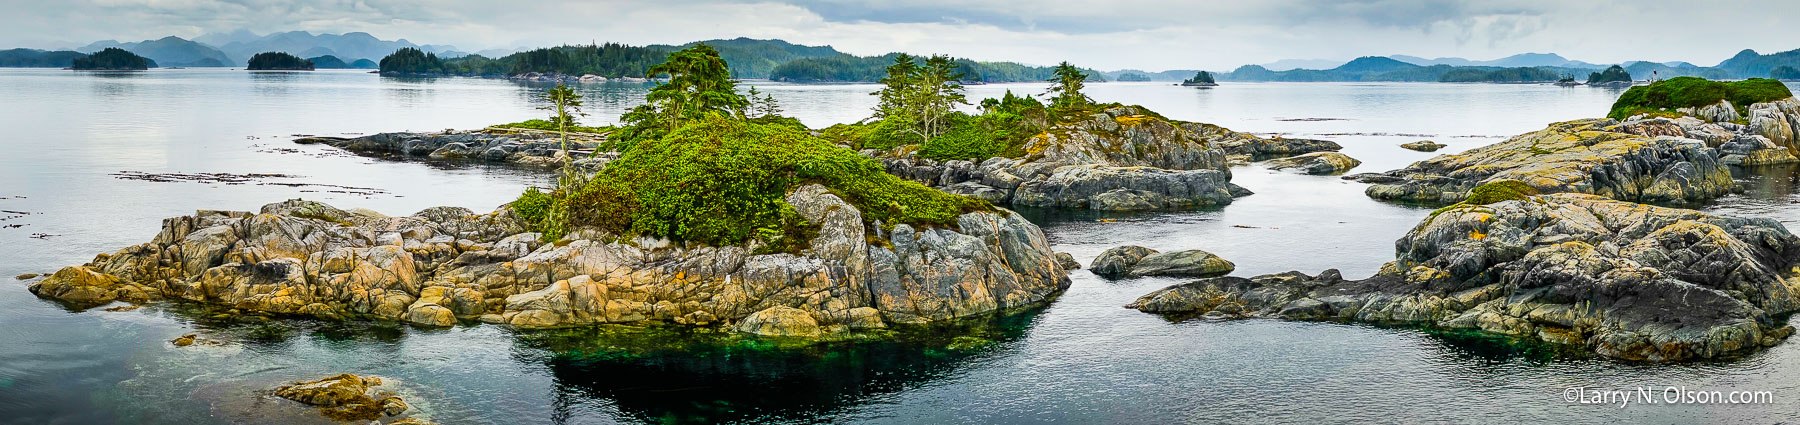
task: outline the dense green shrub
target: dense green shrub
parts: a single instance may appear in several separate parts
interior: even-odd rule
[[[867,222],[904,223],[926,226],[950,226],[961,213],[992,209],[991,204],[971,198],[943,193],[885,173],[877,162],[786,125],[749,122],[716,114],[690,121],[661,138],[641,140],[577,191],[549,195],[565,205],[568,215],[564,227],[593,226],[621,235],[649,235],[718,246],[739,245],[755,239],[786,248],[797,246],[809,227],[785,202],[786,192],[800,185],[813,182],[823,184],[858,208]],[[513,207],[522,217],[536,202],[522,198]]]
[[[1677,77],[1644,86],[1632,87],[1619,97],[1609,112],[1608,117],[1622,120],[1640,113],[1655,113],[1687,107],[1702,107],[1715,104],[1722,100],[1729,101],[1741,115],[1746,113],[1748,105],[1792,97],[1791,91],[1782,83],[1776,80],[1756,78],[1732,82],[1718,82],[1695,77]]]
[[[1029,138],[1042,132],[1039,128],[1029,125],[1025,117],[1014,113],[996,111],[976,116],[956,114],[951,121],[949,131],[923,144],[918,152],[921,157],[942,160],[967,160],[978,161],[997,156],[1016,157],[1023,153],[1019,150]]]

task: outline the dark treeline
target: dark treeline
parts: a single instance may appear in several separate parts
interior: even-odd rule
[[[314,70],[314,62],[283,52],[263,52],[255,55],[249,59],[246,69],[251,70]]]
[[[120,48],[107,48],[88,56],[72,59],[72,68],[78,70],[143,70],[152,67],[156,67],[156,62]]]
[[[871,82],[878,81],[885,77],[887,68],[901,53],[891,53],[883,56],[863,57],[848,55],[799,59],[774,67],[768,78],[780,81],[812,82]],[[1044,81],[1055,76],[1055,67],[1037,67],[1008,62],[981,62],[964,59],[955,59],[956,72],[963,75],[962,82],[1031,82]],[[1084,69],[1090,81],[1105,81],[1100,72]]]
[[[41,67],[64,68],[72,66],[74,59],[87,56],[88,55],[73,51],[50,51],[20,48],[16,49],[0,50],[0,67]]]
[[[765,78],[789,81],[873,82],[885,77],[885,68],[898,54],[869,57],[861,57],[839,52],[828,46],[801,46],[778,40],[759,40],[740,38],[691,43],[680,46],[659,45],[631,46],[613,43],[542,48],[495,58],[474,56],[446,59],[415,49],[402,49],[382,59],[380,69],[384,74],[401,75],[507,76],[534,72],[573,75],[593,74],[610,78],[625,77],[644,78],[648,68],[661,62],[671,52],[703,43],[712,48],[728,63],[733,78]],[[1053,67],[1036,67],[1007,62],[982,62],[960,59],[956,61],[959,71],[971,82],[1044,81],[1053,75]],[[1089,71],[1092,81],[1101,81],[1100,73]]]

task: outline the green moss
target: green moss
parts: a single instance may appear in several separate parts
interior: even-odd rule
[[[1609,112],[1608,117],[1621,120],[1640,113],[1663,112],[1689,107],[1702,107],[1715,104],[1722,100],[1729,101],[1738,111],[1740,115],[1746,115],[1748,105],[1793,97],[1790,90],[1780,81],[1756,78],[1732,82],[1718,82],[1695,77],[1676,77],[1645,86],[1632,87],[1619,97]]]
[[[1432,217],[1449,210],[1461,208],[1467,208],[1511,200],[1526,200],[1531,196],[1540,194],[1538,190],[1521,181],[1515,180],[1501,180],[1484,184],[1471,190],[1470,196],[1464,201],[1441,208],[1432,212]]]
[[[559,131],[559,128],[551,121],[540,119],[532,119],[521,122],[504,124],[491,126],[491,128],[512,129],[525,129],[549,131]],[[591,127],[583,126],[571,126],[566,130],[573,133],[608,134],[617,128],[610,126]]]
[[[719,246],[738,245],[757,239],[786,252],[804,244],[809,226],[783,199],[790,190],[807,183],[820,183],[859,209],[867,222],[905,223],[928,227],[953,227],[957,216],[967,212],[992,210],[993,206],[977,199],[948,194],[886,174],[877,162],[788,126],[743,122],[718,115],[692,121],[659,139],[640,141],[585,185],[573,191],[559,191],[547,195],[567,209],[566,217],[558,223],[553,215],[539,228],[593,226],[624,236],[647,235]],[[539,201],[522,199],[513,206],[523,217]]]

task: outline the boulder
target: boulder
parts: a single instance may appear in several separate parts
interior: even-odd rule
[[[738,330],[742,332],[766,336],[793,337],[818,337],[822,331],[817,321],[807,312],[796,308],[781,306],[776,306],[756,312],[745,318],[738,326]]]
[[[1066,270],[1072,270],[1079,269],[1082,267],[1079,262],[1077,262],[1071,254],[1063,252],[1058,252],[1054,254],[1059,266]]]
[[[1289,157],[1270,160],[1265,162],[1271,169],[1279,170],[1288,169],[1297,169],[1308,174],[1319,175],[1340,174],[1361,164],[1360,161],[1338,152],[1318,152]]]
[[[1420,141],[1402,144],[1401,143],[1400,147],[1411,150],[1422,152],[1434,152],[1447,146],[1430,140],[1424,140]]]
[[[167,220],[156,239],[63,270],[30,286],[34,294],[87,307],[124,300],[172,299],[223,305],[246,312],[299,315],[335,320],[383,320],[446,328],[464,320],[532,328],[555,328],[610,323],[666,323],[697,326],[728,326],[754,333],[821,336],[897,323],[926,324],[1038,305],[1069,287],[1067,274],[1039,228],[1012,211],[963,213],[953,224],[920,229],[901,223],[889,231],[865,225],[860,211],[821,185],[803,185],[786,196],[796,213],[819,228],[800,253],[756,254],[754,246],[677,245],[662,239],[626,239],[592,229],[576,229],[554,244],[541,241],[505,209],[480,215],[461,208],[432,208],[404,218],[352,213],[320,203],[294,200],[265,206],[260,213],[204,211]],[[792,311],[803,312],[813,323],[807,327]]]
[[[1291,272],[1245,278],[1227,277],[1205,279],[1161,289],[1140,298],[1127,307],[1160,314],[1227,318],[1268,317],[1302,320],[1340,320],[1474,330],[1536,341],[1580,346],[1607,357],[1643,361],[1672,361],[1714,358],[1776,344],[1794,332],[1780,319],[1800,308],[1800,292],[1794,266],[1800,258],[1800,240],[1774,220],[1721,217],[1693,211],[1610,200],[1587,194],[1564,193],[1460,204],[1431,215],[1396,243],[1397,259],[1366,280],[1346,280],[1333,269],[1315,276]]]
[[[1590,119],[1553,124],[1545,129],[1511,138],[1507,141],[1416,162],[1400,170],[1345,177],[1372,184],[1365,193],[1375,199],[1443,205],[1457,202],[1467,197],[1471,189],[1486,183],[1504,180],[1520,180],[1545,193],[1569,192],[1594,194],[1615,199],[1659,204],[1684,205],[1706,201],[1731,192],[1735,186],[1717,152],[1698,140],[1669,136],[1645,136],[1646,127],[1604,119]],[[1661,131],[1681,132],[1681,128],[1664,126]]]
[[[374,376],[364,377],[351,374],[342,374],[317,380],[298,382],[271,390],[274,396],[318,407],[326,417],[340,421],[373,421],[386,416],[399,416],[411,408],[399,397],[390,392],[375,390],[383,384],[383,380]]]
[[[1164,253],[1151,249],[1138,246],[1122,246],[1109,249],[1098,256],[1090,266],[1090,271],[1104,278],[1121,278],[1143,276],[1159,276],[1194,277],[1215,276],[1228,273],[1235,269],[1235,265],[1213,254],[1199,250],[1187,250]]]

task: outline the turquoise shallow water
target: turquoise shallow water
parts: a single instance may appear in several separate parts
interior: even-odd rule
[[[942,349],[951,333],[910,336],[897,343],[843,345],[791,352],[750,349],[658,354],[643,347],[713,338],[670,331],[622,335],[598,330],[522,333],[491,325],[426,331],[392,324],[341,324],[299,320],[260,324],[217,322],[194,306],[156,305],[128,312],[72,311],[30,295],[11,275],[46,272],[152,238],[162,218],[204,209],[249,209],[295,196],[400,215],[442,204],[488,211],[547,178],[534,172],[474,165],[405,163],[362,158],[289,142],[292,136],[464,128],[537,117],[536,87],[485,79],[390,79],[359,72],[267,73],[194,69],[105,75],[52,70],[0,70],[0,211],[0,259],[0,363],[0,423],[206,423],[319,421],[307,411],[259,399],[254,392],[286,381],[340,372],[375,374],[397,380],[406,398],[442,423],[833,422],[895,423],[1448,422],[1773,422],[1800,415],[1800,351],[1793,343],[1728,361],[1675,365],[1629,364],[1408,329],[1259,320],[1173,322],[1119,307],[1176,279],[1105,280],[1076,270],[1073,289],[1042,310],[969,324],[991,344],[968,350]],[[1365,164],[1352,172],[1384,171],[1433,155],[1402,150],[1396,144],[1429,138],[1461,151],[1558,121],[1602,114],[1618,90],[1528,85],[1295,83],[1237,84],[1205,90],[1146,83],[1106,83],[1090,87],[1095,99],[1141,104],[1172,118],[1220,124],[1237,130],[1336,140]],[[1360,185],[1331,177],[1292,175],[1249,166],[1234,169],[1234,181],[1258,193],[1224,208],[1189,212],[1106,215],[1025,211],[1046,229],[1056,247],[1085,263],[1107,247],[1130,243],[1162,249],[1205,248],[1235,262],[1241,274],[1338,268],[1351,277],[1367,276],[1393,255],[1393,242],[1429,210],[1371,202]],[[1594,406],[1563,402],[1568,386],[1622,388],[1672,385],[1697,389],[1773,391],[1775,404]],[[784,102],[784,108],[813,127],[862,119],[874,103],[873,86],[756,84]],[[1722,200],[1708,210],[1800,222],[1793,169],[1743,171],[1746,193]],[[609,122],[643,94],[641,85],[586,86],[591,122]],[[238,182],[150,181],[125,178],[135,173],[279,173]],[[1042,91],[1040,84],[970,86],[969,98]],[[227,345],[176,349],[167,340],[195,332]]]

